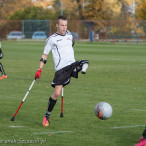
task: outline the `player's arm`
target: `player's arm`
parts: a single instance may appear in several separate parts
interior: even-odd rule
[[[44,64],[46,64],[47,60],[47,56],[49,55],[43,54],[40,60],[40,64],[39,68],[43,68]]]
[[[36,78],[40,79],[41,74],[43,66],[44,66],[45,63],[46,65],[47,59],[47,55],[45,54],[43,54],[40,60],[40,64],[38,69],[35,75],[35,79]]]

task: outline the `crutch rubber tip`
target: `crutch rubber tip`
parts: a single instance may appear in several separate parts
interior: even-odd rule
[[[62,114],[61,112],[60,117],[63,117],[63,113]]]
[[[15,117],[13,117],[12,116],[11,121],[14,121],[15,119]]]

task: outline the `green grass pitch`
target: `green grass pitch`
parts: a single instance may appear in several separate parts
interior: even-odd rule
[[[0,145],[28,145],[38,145],[43,144],[49,146],[132,146],[138,142],[138,140],[142,135],[146,122],[146,49],[145,45],[124,44],[100,43],[76,42],[75,47],[74,46],[76,60],[86,59],[90,61],[89,67],[85,76],[79,72],[79,78],[77,79],[72,78],[70,84],[64,88],[64,117],[60,119],[61,103],[61,97],[59,98],[55,107],[51,115],[51,123],[49,127],[43,127],[42,124],[43,117],[46,111],[49,97],[53,91],[51,84],[54,74],[54,65],[52,55],[49,54],[47,62],[42,71],[41,79],[37,80],[34,85],[18,113],[13,123],[11,118],[15,113],[22,100],[34,78],[45,43],[45,41],[2,41],[2,49],[4,54],[4,58],[1,61],[8,76],[8,78],[0,81]],[[110,103],[113,109],[113,114],[110,119],[103,121],[97,118],[94,113],[94,108],[97,103],[103,101]]]

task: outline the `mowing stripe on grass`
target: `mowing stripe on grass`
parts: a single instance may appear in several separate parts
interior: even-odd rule
[[[125,127],[125,129],[128,128],[143,127],[145,127],[146,125],[128,125],[130,126],[126,126],[114,127],[110,127],[110,129],[124,129]]]
[[[34,135],[41,135],[52,134],[65,133],[72,133],[72,131],[55,131],[53,132],[35,132],[31,134]]]
[[[146,111],[146,109],[130,109],[128,110],[138,111],[143,112],[141,111]]]
[[[21,128],[25,126],[15,126],[13,125],[8,127],[15,128]]]
[[[100,66],[100,65],[90,67],[90,69],[102,68],[106,68],[104,67],[109,68],[115,68],[128,67],[141,66],[145,66],[146,64],[138,64],[132,65],[128,64],[130,65],[124,65],[120,66],[114,65],[116,66],[104,65]]]

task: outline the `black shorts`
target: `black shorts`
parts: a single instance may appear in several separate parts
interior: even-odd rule
[[[78,78],[78,73],[81,69],[77,67],[80,66],[80,61],[77,61],[73,63],[72,64],[61,69],[55,72],[55,75],[53,80],[51,86],[54,87],[57,85],[63,85],[63,87],[70,83],[70,79],[71,77]]]

